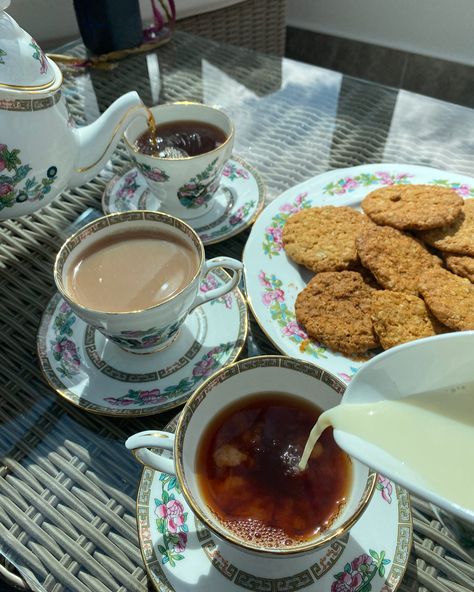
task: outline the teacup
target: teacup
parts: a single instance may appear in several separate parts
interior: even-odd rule
[[[148,155],[139,150],[135,144],[136,140],[148,129],[146,121],[138,118],[125,130],[124,137],[127,148],[132,159],[136,164],[144,177],[148,186],[152,192],[161,202],[161,210],[185,220],[196,218],[206,213],[213,205],[212,199],[219,185],[223,168],[227,160],[231,157],[234,139],[234,127],[230,118],[220,110],[203,104],[187,102],[160,105],[150,108],[157,126],[175,121],[197,121],[213,125],[223,131],[226,138],[224,142],[212,150],[198,155],[179,158]]]
[[[187,402],[180,417],[175,434],[159,431],[143,431],[128,438],[126,445],[141,463],[162,472],[176,475],[185,498],[197,518],[202,522],[219,538],[244,551],[276,557],[309,553],[345,536],[367,507],[375,488],[377,475],[363,464],[351,459],[352,474],[346,501],[326,530],[321,531],[307,540],[294,540],[287,544],[271,546],[247,540],[225,526],[208,506],[200,488],[197,467],[199,451],[205,428],[229,406],[237,401],[243,402],[259,391],[271,392],[273,396],[294,396],[311,403],[323,410],[338,405],[346,386],[337,378],[315,365],[284,356],[260,356],[239,361],[217,372],[198,388]]]
[[[203,245],[198,235],[186,223],[165,213],[145,211],[132,211],[124,213],[111,214],[95,220],[85,226],[65,241],[56,258],[54,269],[54,277],[57,288],[63,297],[80,318],[122,348],[133,353],[150,353],[161,350],[173,342],[188,314],[201,304],[222,296],[237,286],[243,266],[241,262],[228,257],[218,257],[206,261]],[[114,235],[126,236],[126,232],[138,232],[164,232],[167,236],[176,237],[176,241],[189,247],[196,256],[196,269],[192,278],[178,291],[163,301],[139,310],[132,310],[124,312],[109,312],[93,309],[78,302],[68,288],[68,274],[78,257],[98,241],[105,238],[113,240]],[[199,291],[200,282],[212,268],[221,267],[230,270],[231,275],[225,284],[204,293]]]

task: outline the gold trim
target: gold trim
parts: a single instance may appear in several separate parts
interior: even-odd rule
[[[238,162],[248,170],[256,180],[258,192],[258,204],[256,210],[253,215],[244,226],[240,227],[234,232],[212,240],[203,242],[206,246],[216,244],[224,241],[236,236],[253,225],[265,207],[267,192],[265,183],[261,175],[253,166],[248,164],[245,160],[236,155],[231,155],[230,159]]]
[[[131,210],[124,212],[112,213],[96,219],[82,227],[67,239],[61,247],[56,257],[53,270],[53,276],[58,290],[63,298],[69,303],[83,311],[116,316],[123,315],[133,314],[156,309],[183,293],[196,280],[200,274],[205,261],[205,255],[204,246],[200,238],[194,230],[185,222],[175,217],[163,212],[158,212],[147,210]],[[126,218],[131,215],[136,215],[141,214],[141,217],[133,221],[144,221],[148,220],[147,213],[153,217],[158,215],[168,219],[177,221],[178,225],[172,224],[167,225],[180,230],[179,225],[186,227],[199,244],[200,250],[199,264],[196,273],[186,286],[176,293],[159,303],[142,309],[123,312],[110,312],[89,308],[81,305],[73,300],[66,290],[62,280],[62,274],[59,270],[59,261],[65,251],[69,248],[69,244],[76,239],[76,237],[85,231],[112,218],[122,217]],[[65,262],[69,257],[73,251],[71,250],[65,257]],[[107,222],[107,228],[112,226]],[[130,221],[126,219],[122,222]],[[156,220],[150,220],[156,222]]]
[[[317,368],[329,376],[345,390],[346,384],[330,372],[312,363],[288,356],[268,355],[263,355],[244,359],[227,365],[216,372],[199,385],[187,401],[185,408],[179,418],[176,430],[173,453],[176,467],[176,475],[181,487],[183,496],[196,517],[208,527],[213,533],[238,547],[266,556],[285,556],[301,554],[319,548],[340,537],[350,530],[366,509],[376,488],[378,474],[369,468],[365,491],[355,512],[333,533],[322,537],[292,549],[263,549],[248,543],[245,547],[241,541],[231,533],[223,529],[218,529],[201,511],[193,496],[187,487],[181,457],[178,450],[178,444],[181,438],[187,408],[191,407],[195,400],[199,398],[203,390],[212,382],[231,368],[237,368],[251,361],[281,360],[287,363],[306,367],[313,375]],[[275,367],[272,363],[267,367]],[[266,364],[261,364],[266,368]]]
[[[53,61],[49,61],[47,66],[51,67],[55,75],[51,81],[42,85],[31,86],[23,85],[15,85],[4,83],[0,83],[0,88],[13,91],[14,92],[24,92],[30,94],[46,94],[45,91],[49,93],[53,90],[58,89],[62,86],[63,80],[63,75],[61,70]]]
[[[42,91],[48,89],[57,81],[53,78],[51,81],[43,85],[32,86],[20,85],[16,85],[4,83],[0,83],[0,88],[4,88],[19,91],[24,91],[28,92],[33,91]]]
[[[160,566],[158,574],[152,572],[151,565],[158,563],[160,565],[155,549],[152,544],[152,540],[151,533],[148,540],[144,541],[142,526],[139,520],[140,513],[139,507],[145,508],[149,513],[149,505],[155,474],[160,472],[147,467],[143,466],[137,488],[136,499],[135,503],[137,527],[138,531],[139,547],[145,569],[153,584],[158,592],[162,590],[162,585],[166,586],[165,592],[175,591],[165,572]],[[407,491],[403,488],[396,486],[397,502],[397,511],[398,517],[396,525],[396,535],[395,554],[400,547],[400,526],[409,526],[410,530],[410,537],[408,546],[406,550],[406,560],[403,564],[392,561],[392,565],[388,573],[385,577],[385,582],[388,582],[396,567],[400,568],[401,572],[394,582],[390,592],[396,592],[400,585],[408,568],[410,554],[413,543],[413,520],[410,497]],[[404,491],[408,498],[409,521],[405,522],[400,520],[400,506],[401,502],[399,496],[399,491]],[[176,426],[179,420],[181,413],[179,413],[161,429],[172,433],[176,433]],[[152,558],[146,559],[144,552],[144,542],[148,542],[151,546],[152,550]],[[146,478],[148,475],[148,490],[144,489],[148,499],[146,503],[140,501],[140,495],[143,495],[143,489],[147,487]],[[384,583],[379,592],[386,588]],[[317,585],[317,580],[311,585],[313,586]],[[159,581],[156,581],[157,576]]]
[[[258,196],[257,203],[257,207],[254,213],[247,223],[230,234],[225,234],[213,240],[205,240],[201,239],[205,246],[216,244],[224,241],[236,236],[253,225],[265,207],[267,192],[266,185],[260,173],[251,165],[238,155],[232,154],[228,161],[233,160],[238,162],[249,171],[254,178],[257,184]],[[124,176],[134,168],[141,174],[138,167],[132,167],[124,173],[115,175],[107,184],[102,194],[101,203],[102,211],[110,213],[110,196],[114,186]],[[151,189],[147,186],[147,190],[152,193]]]
[[[129,115],[129,114],[138,109],[144,110],[144,117],[146,117],[145,112],[145,106],[142,104],[139,105],[135,105],[127,110],[116,125],[112,133],[112,135],[107,145],[102,153],[98,159],[93,163],[89,165],[82,167],[76,168],[75,171],[77,173],[81,173],[86,172],[91,169],[99,163],[104,157],[111,145],[114,141],[117,133],[118,133],[120,128],[123,124],[125,120]]]
[[[173,409],[182,405],[188,397],[187,395],[182,396],[168,405],[160,405],[158,410],[157,408],[128,410],[125,412],[118,412],[113,409],[98,410],[75,401],[70,398],[68,391],[57,387],[47,374],[44,368],[42,352],[40,346],[40,332],[43,326],[43,323],[48,314],[48,308],[55,296],[49,302],[43,314],[39,324],[39,329],[36,341],[36,349],[40,370],[44,380],[52,389],[58,395],[72,405],[80,409],[95,415],[111,417],[129,418],[132,417],[142,417],[156,415]],[[240,356],[245,346],[248,334],[249,320],[248,311],[245,298],[240,289],[236,286],[233,290],[240,299],[239,306],[239,320],[238,335],[235,341],[235,346],[233,354],[229,358],[228,364],[233,364]]]
[[[235,136],[235,127],[231,118],[222,110],[203,103],[188,101],[176,101],[178,102],[166,103],[148,108],[153,114],[153,109],[157,109],[161,107],[181,105],[190,105],[203,107],[209,110],[218,112],[224,115],[228,120],[230,124],[230,131],[225,141],[214,149],[199,155],[183,157],[167,157],[165,158],[153,155],[145,154],[141,152],[128,140],[126,132],[123,134],[124,140],[128,147],[133,153],[138,154],[147,158],[151,158],[159,162],[164,161],[164,162],[175,161],[186,161],[201,158],[205,155],[212,154],[220,150],[229,143],[229,141]]]

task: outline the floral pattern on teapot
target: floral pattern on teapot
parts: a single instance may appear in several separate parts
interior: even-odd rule
[[[34,59],[39,61],[40,65],[40,74],[46,74],[48,70],[48,63],[45,55],[41,49],[33,38],[31,38],[30,46],[34,49],[34,53],[31,55]]]
[[[0,64],[5,64],[5,61],[3,59],[4,56],[8,55],[7,52],[0,48]]]
[[[34,176],[27,179],[28,173],[33,169],[27,164],[22,164],[20,157],[20,150],[16,148],[9,150],[7,145],[0,143],[0,210],[28,200],[34,201],[38,201],[42,199],[49,193],[54,182],[57,176],[57,166],[50,166],[47,170],[46,176],[38,182]],[[21,188],[17,186],[25,179],[27,180]],[[12,174],[6,174],[5,171]]]

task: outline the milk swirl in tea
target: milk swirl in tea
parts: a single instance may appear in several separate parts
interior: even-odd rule
[[[329,527],[342,509],[349,491],[352,478],[351,460],[335,443],[330,429],[326,431],[313,453],[307,470],[299,473],[297,466],[313,423],[321,413],[320,409],[301,398],[280,393],[259,393],[232,404],[216,416],[204,432],[197,454],[196,469],[200,491],[208,507],[224,527],[242,540],[267,547],[280,548],[299,542],[310,540]]]

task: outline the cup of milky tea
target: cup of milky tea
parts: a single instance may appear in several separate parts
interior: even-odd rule
[[[144,177],[151,191],[161,202],[161,210],[185,220],[189,220],[206,214],[214,204],[212,199],[219,185],[223,168],[226,162],[231,156],[234,139],[234,127],[230,118],[220,110],[203,104],[187,102],[158,105],[149,109],[150,116],[148,122],[144,119],[134,121],[125,131],[124,137],[128,152]]]
[[[197,389],[187,402],[180,417],[175,434],[158,431],[144,431],[130,437],[125,443],[140,462],[159,471],[176,475],[185,499],[197,518],[222,540],[252,553],[280,557],[311,552],[345,536],[367,507],[376,485],[376,474],[364,465],[348,456],[335,443],[331,428],[326,429],[313,451],[305,471],[297,468],[310,432],[321,412],[339,404],[346,386],[339,379],[315,365],[284,356],[260,356],[239,361],[218,371]]]
[[[198,306],[230,291],[237,286],[243,266],[241,262],[226,256],[206,260],[203,245],[198,235],[184,222],[165,213],[145,211],[131,211],[126,213],[111,214],[95,220],[78,231],[63,244],[56,258],[54,269],[54,278],[59,292],[79,317],[122,348],[135,353],[148,353],[161,350],[173,342],[188,314]],[[230,278],[225,284],[204,293],[199,291],[200,283],[210,269],[221,267],[230,270]]]

